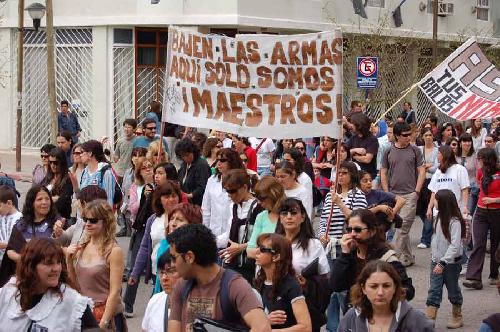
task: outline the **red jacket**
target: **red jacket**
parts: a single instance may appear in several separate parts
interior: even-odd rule
[[[247,168],[256,172],[257,170],[257,157],[256,152],[252,147],[248,146],[244,149],[244,152],[247,157]]]

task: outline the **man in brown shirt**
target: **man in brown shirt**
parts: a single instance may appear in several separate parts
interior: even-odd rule
[[[179,228],[167,236],[170,247],[170,252],[179,276],[186,280],[178,281],[174,288],[171,301],[171,312],[169,316],[168,332],[192,331],[192,324],[196,318],[205,317],[224,322],[233,322],[239,318],[241,323],[250,327],[251,331],[266,332],[271,331],[270,324],[262,308],[262,304],[246,280],[239,275],[235,275],[230,279],[228,287],[229,302],[233,305],[240,317],[224,317],[221,302],[221,280],[225,270],[216,264],[217,258],[217,248],[215,238],[209,229],[202,225],[187,225]],[[186,298],[184,298],[186,286],[190,280],[194,281],[193,286]]]

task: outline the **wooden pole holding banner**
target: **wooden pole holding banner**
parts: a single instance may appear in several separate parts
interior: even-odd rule
[[[388,110],[381,115],[376,121],[377,122],[381,120],[385,115],[393,110],[395,106],[403,100],[414,88],[418,86],[419,82],[417,82],[411,86],[405,91],[404,91],[402,95],[394,104],[390,106]]]

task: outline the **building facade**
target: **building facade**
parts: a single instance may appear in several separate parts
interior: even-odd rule
[[[83,131],[82,139],[107,136],[114,140],[120,136],[123,119],[130,117],[142,118],[153,100],[162,100],[168,26],[175,25],[206,33],[220,33],[230,36],[240,33],[261,33],[284,34],[329,30],[338,27],[355,40],[382,40],[390,55],[381,57],[383,73],[386,77],[379,89],[367,92],[351,88],[355,66],[352,62],[356,55],[379,55],[353,46],[344,61],[345,103],[354,98],[368,98],[375,100],[373,110],[374,116],[381,114],[394,97],[432,67],[427,47],[403,46],[404,62],[390,51],[398,48],[403,40],[421,41],[426,46],[432,36],[432,0],[408,0],[401,7],[402,26],[396,28],[392,13],[402,0],[362,0],[367,19],[355,14],[351,1],[340,0],[163,0],[153,5],[149,0],[65,1],[55,0],[53,9],[56,34],[56,102],[66,99],[72,104],[72,110],[78,114]],[[36,148],[48,142],[50,135],[50,115],[48,109],[47,87],[45,17],[38,32],[28,29],[24,32],[23,115],[22,145],[26,148]],[[463,41],[470,36],[476,36],[486,47],[500,42],[500,3],[494,4],[492,0],[447,0],[440,3],[439,32],[440,48],[447,49],[451,43]],[[17,0],[7,0],[0,3],[0,116],[7,125],[0,137],[0,149],[11,149],[15,144],[17,29]],[[428,110],[430,106],[415,92],[411,98],[422,110]],[[33,26],[29,16],[25,15],[25,27]],[[388,84],[392,79],[402,79],[400,84]],[[26,6],[34,1],[26,0]]]

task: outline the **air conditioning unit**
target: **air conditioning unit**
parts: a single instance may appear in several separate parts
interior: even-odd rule
[[[452,3],[445,2],[439,1],[438,4],[438,16],[444,17],[448,16],[453,15],[454,9],[454,4]]]

